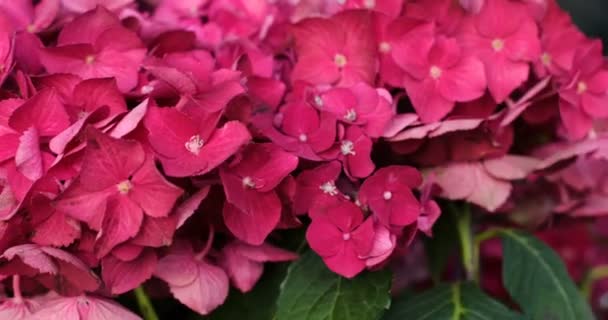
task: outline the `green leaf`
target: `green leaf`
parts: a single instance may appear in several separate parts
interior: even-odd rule
[[[477,320],[516,320],[523,319],[522,316],[508,309],[503,305],[485,294],[473,283],[442,284],[430,290],[415,296],[408,296],[397,298],[393,303],[390,309],[383,318],[383,320]]]
[[[376,320],[390,304],[390,297],[389,293],[391,281],[391,275],[388,271],[376,272],[365,272],[350,280],[339,276],[328,270],[320,258],[310,250],[297,261],[291,265],[282,287],[277,304],[276,320]]]
[[[578,320],[593,319],[593,315],[588,305],[569,276],[565,267],[558,255],[546,245],[532,236],[522,232],[510,230],[502,230],[500,233],[503,245],[503,282],[507,290],[515,301],[519,304],[524,313],[532,319],[571,320]]]

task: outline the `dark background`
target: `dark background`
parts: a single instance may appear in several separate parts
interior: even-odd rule
[[[587,35],[601,37],[604,43],[604,52],[608,52],[606,49],[608,38],[608,0],[556,0],[565,10],[569,11],[574,21]]]

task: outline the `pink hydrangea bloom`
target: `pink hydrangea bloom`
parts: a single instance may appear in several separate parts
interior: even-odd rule
[[[79,177],[56,202],[56,207],[73,217],[88,224],[91,228],[101,232],[97,242],[98,247],[97,252],[100,257],[104,256],[115,246],[133,237],[138,233],[145,215],[153,217],[163,217],[168,215],[177,198],[182,194],[182,190],[166,181],[155,167],[150,155],[146,153],[140,143],[130,140],[120,140],[109,137],[94,129],[90,129],[81,172]]]
[[[361,82],[372,83],[375,71],[376,43],[374,38],[371,13],[364,11],[345,11],[330,18],[312,18],[304,20],[295,25],[293,31],[298,59],[291,76],[292,81],[302,80],[315,84],[332,84],[351,85]]]
[[[497,102],[502,102],[510,95],[512,91],[523,83],[528,77],[530,69],[529,63],[537,60],[541,53],[537,24],[530,15],[524,4],[508,0],[485,1],[479,13],[471,17],[465,24],[461,33],[461,39],[465,47],[475,53],[484,64],[489,91]],[[505,15],[511,18],[506,20],[502,19]]]
[[[55,73],[66,72],[76,74],[84,79],[110,77],[115,77],[119,89],[123,92],[127,92],[137,85],[137,74],[146,52],[142,42],[135,33],[123,27],[117,17],[102,6],[84,14],[64,26],[59,36],[57,47],[51,47],[44,49],[41,53],[41,61],[48,72]]]
[[[406,166],[389,166],[378,170],[371,176],[367,178],[361,186],[358,196],[360,201],[363,206],[368,206],[381,223],[388,227],[396,226],[402,227],[416,222],[420,214],[420,204],[411,191],[418,187],[422,182],[422,176],[416,169]]]
[[[481,97],[485,93],[486,81],[483,64],[475,57],[469,55],[458,43],[456,39],[437,35],[433,24],[426,24],[411,31],[400,41],[396,45],[392,52],[393,58],[396,62],[405,72],[403,83],[417,113],[424,122],[434,122],[440,120],[454,108],[455,102],[467,102]]]
[[[236,162],[221,169],[220,174],[227,200],[223,212],[225,223],[235,236],[248,244],[259,245],[263,243],[267,236],[277,225],[280,219],[282,206],[275,189],[283,179],[297,167],[298,158],[272,144],[251,144],[244,150],[242,155]]]
[[[370,253],[374,244],[374,228],[372,218],[364,219],[361,209],[349,201],[335,201],[330,205],[326,206],[323,211],[314,216],[306,234],[306,239],[313,250],[322,257],[329,269],[347,278],[352,278],[365,269],[366,265],[364,257]]]

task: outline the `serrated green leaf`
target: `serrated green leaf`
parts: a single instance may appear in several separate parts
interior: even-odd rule
[[[518,320],[523,319],[522,316],[508,309],[503,305],[485,294],[473,283],[455,284],[443,284],[436,287],[423,293],[413,296],[402,297],[395,299],[390,309],[383,318],[383,320],[495,320]]]
[[[504,230],[500,232],[503,245],[503,282],[507,290],[529,318],[543,320],[549,319],[554,320],[579,320],[594,319],[589,306],[584,299],[569,276],[565,267],[558,255],[549,247],[532,236],[522,232],[510,230]]]
[[[390,297],[389,293],[391,281],[391,275],[388,271],[374,272],[365,272],[350,280],[339,276],[328,270],[320,258],[310,251],[303,255],[300,259],[291,265],[282,287],[277,304],[276,320],[377,320],[390,304]]]

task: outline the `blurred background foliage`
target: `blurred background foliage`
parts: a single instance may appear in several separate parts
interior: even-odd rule
[[[608,52],[606,49],[608,38],[608,0],[557,0],[558,2],[565,10],[569,11],[574,21],[587,35],[601,37],[604,43],[604,52]]]

